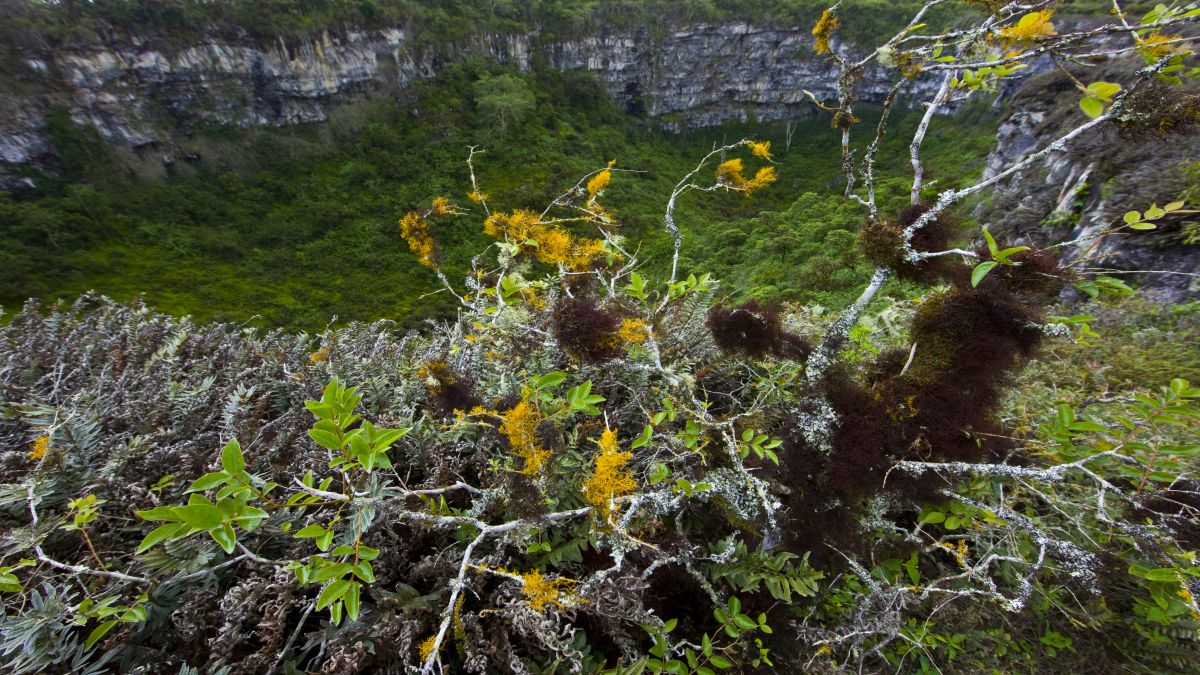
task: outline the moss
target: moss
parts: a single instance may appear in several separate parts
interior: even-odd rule
[[[869,218],[860,231],[859,242],[860,250],[867,259],[876,265],[893,269],[899,278],[925,284],[931,284],[948,278],[961,265],[952,256],[940,256],[915,263],[907,259],[903,239],[903,232],[929,210],[923,205],[908,205],[901,210],[894,221]],[[950,248],[951,241],[961,228],[959,222],[949,214],[943,212],[915,232],[910,242],[911,249],[918,252],[937,252]]]
[[[718,304],[710,308],[706,322],[714,341],[721,350],[729,354],[739,354],[755,358],[761,358],[772,353],[783,357],[804,360],[813,349],[802,337],[782,330],[780,316],[775,310],[761,305],[757,300],[752,300],[731,309]]]
[[[624,351],[620,341],[621,315],[598,306],[594,300],[584,297],[569,297],[563,299],[555,306],[551,321],[552,331],[561,348],[575,358],[585,362],[597,363],[607,361],[623,355]]]
[[[1114,122],[1120,136],[1127,140],[1143,140],[1147,138],[1164,138],[1174,135],[1191,136],[1200,131],[1200,94],[1184,91],[1158,82],[1139,91],[1133,92],[1127,96],[1123,110]]]

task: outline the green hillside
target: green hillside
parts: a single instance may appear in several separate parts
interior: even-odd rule
[[[328,125],[266,130],[206,129],[182,143],[200,156],[195,165],[177,161],[166,179],[138,177],[146,166],[60,116],[51,122],[64,176],[30,193],[0,194],[0,216],[7,224],[0,253],[0,301],[10,308],[30,297],[71,297],[90,289],[124,300],[140,294],[159,310],[211,319],[250,321],[256,325],[317,330],[330,321],[393,319],[409,325],[453,310],[444,297],[423,297],[439,288],[432,272],[414,264],[395,223],[403,213],[442,195],[466,206],[468,147],[479,146],[479,180],[496,205],[508,209],[546,203],[585,173],[616,159],[619,167],[644,172],[618,174],[607,197],[629,240],[641,241],[652,268],[666,259],[660,215],[671,188],[717,142],[749,137],[772,141],[781,180],[750,198],[734,194],[691,195],[680,204],[679,220],[688,237],[687,266],[738,280],[736,286],[770,299],[833,301],[846,298],[870,271],[858,261],[853,235],[862,219],[841,194],[836,155],[840,138],[824,115],[802,122],[788,149],[782,124],[732,125],[677,134],[653,131],[647,124],[619,113],[590,74],[545,71],[519,76],[476,63],[452,68],[436,80],[406,92],[401,100],[378,94],[340,110]],[[993,117],[985,112],[967,109],[938,128],[927,149],[934,175],[962,180],[976,174],[991,140]],[[451,271],[461,272],[484,240],[478,212],[436,233]],[[531,99],[535,106],[501,132],[487,103],[489,85],[516,81],[516,97]],[[916,123],[912,115],[898,115],[880,165],[902,167],[903,131]],[[891,200],[907,189],[882,182],[881,194]],[[843,268],[817,287],[828,263]]]

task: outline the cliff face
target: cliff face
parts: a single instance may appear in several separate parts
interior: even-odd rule
[[[765,28],[739,24],[681,26],[653,39],[648,31],[549,42],[536,35],[485,35],[465,44],[439,46],[436,51],[414,47],[413,37],[400,28],[359,32],[324,32],[303,40],[264,44],[211,40],[166,49],[151,38],[25,55],[24,92],[9,93],[0,104],[0,160],[11,165],[35,163],[50,150],[44,117],[54,108],[65,108],[76,123],[92,124],[109,142],[136,147],[168,141],[171,133],[199,122],[238,126],[299,124],[324,120],[330,108],[364,90],[405,87],[416,81],[435,76],[444,64],[469,55],[486,55],[526,71],[536,59],[558,69],[592,71],[626,111],[645,115],[672,129],[712,125],[735,119],[778,119],[805,114],[804,89],[823,100],[835,97],[836,69],[832,62],[813,56],[809,31]],[[881,101],[888,88],[883,70],[866,72],[861,99]],[[908,94],[930,96],[936,83],[918,80]]]
[[[1200,278],[1192,276],[1200,267],[1200,246],[1189,242],[1184,216],[1164,219],[1155,231],[1112,234],[1097,238],[1100,232],[1120,222],[1124,213],[1187,198],[1190,209],[1200,197],[1200,162],[1194,137],[1162,137],[1155,134],[1132,135],[1110,125],[1099,133],[1083,136],[1062,152],[1052,154],[997,185],[989,200],[978,207],[974,215],[994,232],[1009,238],[1005,244],[1019,240],[1041,245],[1055,242],[1081,240],[1062,254],[1065,260],[1086,256],[1085,269],[1110,270],[1113,277],[1138,281],[1143,294],[1166,303],[1200,297]],[[1055,72],[1032,77],[1014,95],[997,133],[997,143],[988,159],[985,177],[990,177],[1085,121],[1076,104],[1078,97],[1070,81]],[[1153,274],[1130,274],[1151,270]]]

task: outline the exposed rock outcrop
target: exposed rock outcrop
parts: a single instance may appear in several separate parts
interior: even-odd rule
[[[36,162],[50,150],[44,120],[51,109],[65,108],[76,123],[93,125],[106,140],[132,148],[160,143],[198,123],[240,126],[297,124],[325,120],[331,107],[366,90],[403,87],[436,75],[445,64],[470,55],[486,55],[525,71],[537,60],[559,69],[592,71],[626,111],[651,118],[671,129],[712,125],[731,120],[788,118],[807,113],[804,89],[821,99],[835,98],[836,66],[812,53],[812,37],[807,29],[779,29],[733,24],[682,26],[653,38],[648,30],[553,42],[534,35],[481,35],[466,43],[423,49],[401,28],[366,31],[325,32],[303,39],[266,44],[212,39],[178,47],[150,38],[76,47],[43,54],[27,54],[24,91],[7,94],[0,106],[0,160],[13,165]],[[881,101],[889,87],[888,74],[879,67],[864,73],[862,101]],[[937,82],[917,80],[908,89],[908,96],[931,96]]]
[[[1062,152],[1050,154],[1032,166],[998,184],[990,199],[975,210],[980,222],[1007,237],[1044,245],[1052,242],[1081,240],[1074,249],[1063,252],[1066,259],[1086,255],[1085,268],[1113,270],[1113,275],[1128,281],[1136,279],[1145,295],[1161,301],[1177,301],[1200,296],[1200,245],[1190,244],[1185,223],[1191,216],[1167,217],[1155,231],[1113,234],[1097,239],[1095,235],[1114,224],[1120,224],[1124,212],[1143,211],[1153,203],[1161,205],[1186,197],[1200,201],[1200,158],[1195,137],[1123,134],[1115,125],[1109,125],[1100,132],[1081,137]],[[992,176],[1086,120],[1077,105],[1079,96],[1065,76],[1046,72],[1030,79],[1015,93],[998,131],[997,144],[988,158],[985,176]],[[1116,62],[1105,68],[1113,72],[1092,74],[1093,79],[1124,80],[1115,73],[1128,69]],[[1149,274],[1128,274],[1137,271],[1154,271]]]

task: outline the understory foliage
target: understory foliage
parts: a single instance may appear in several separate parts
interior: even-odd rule
[[[875,202],[873,164],[848,161],[848,191],[868,213],[859,244],[876,269],[864,294],[831,321],[727,297],[711,274],[680,272],[675,202],[717,192],[750,195],[778,178],[769,143],[745,140],[715,148],[674,186],[663,220],[676,248],[668,276],[648,278],[605,195],[611,184],[638,179],[613,161],[583,176],[540,211],[494,202],[476,179],[477,151],[469,150],[464,201],[440,195],[399,218],[397,233],[458,306],[459,316],[430,331],[400,335],[387,322],[329,330],[318,337],[191,322],[89,296],[68,307],[29,304],[0,331],[0,515],[4,520],[0,661],[10,672],[465,672],[698,673],[768,671],[1045,669],[1072,672],[1111,662],[1158,671],[1194,666],[1200,622],[1200,485],[1195,479],[1200,390],[1178,376],[1153,387],[1056,399],[1015,425],[1004,393],[1041,349],[1097,340],[1092,317],[1052,315],[1048,306],[1070,284],[1120,298],[1133,291],[1115,279],[1082,274],[1069,254],[998,243],[985,228],[978,244],[946,211],[960,191],[926,197],[917,168],[910,207],[890,214]],[[927,286],[902,329],[872,343],[858,328],[868,304],[894,276]],[[462,281],[442,272],[438,232],[465,221],[491,239]],[[1048,17],[1011,13],[987,38],[1023,44],[1056,38]],[[841,23],[831,11],[817,30],[827,41]],[[1116,97],[1091,125],[1111,121],[1124,100]],[[837,114],[853,119],[848,91]]]

